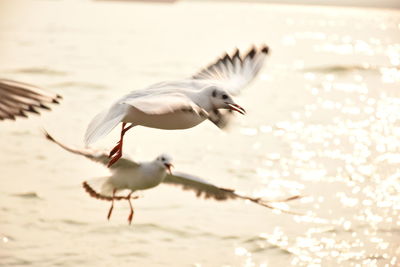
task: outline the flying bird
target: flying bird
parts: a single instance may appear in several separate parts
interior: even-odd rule
[[[234,190],[217,186],[193,175],[177,172],[172,173],[171,169],[173,166],[171,157],[165,154],[162,154],[152,161],[146,162],[137,162],[130,159],[125,155],[117,162],[110,167],[111,175],[101,182],[99,193],[87,181],[83,182],[83,187],[90,196],[102,200],[111,201],[111,206],[108,213],[107,218],[110,219],[114,205],[114,201],[119,200],[125,200],[129,201],[130,213],[127,221],[131,224],[134,212],[131,199],[137,197],[132,197],[132,193],[138,190],[146,190],[157,186],[162,183],[179,186],[185,190],[190,190],[195,192],[197,197],[211,198],[219,201],[233,199],[242,199],[247,200],[268,208],[278,210],[285,213],[300,215],[299,214],[288,210],[279,209],[267,203],[272,202],[284,202],[294,200],[300,198],[300,196],[293,196],[285,199],[272,201],[266,201],[259,198],[251,197],[239,194]],[[64,144],[56,140],[45,131],[46,138],[66,150],[72,153],[84,156],[87,158],[104,165],[108,164],[108,155],[105,151],[100,151],[87,148],[83,149],[78,149]],[[116,194],[126,189],[130,191],[126,196]]]
[[[18,117],[28,117],[28,113],[34,113],[39,114],[39,109],[50,110],[49,104],[58,104],[60,99],[63,98],[60,95],[54,94],[36,86],[12,80],[4,79],[0,79],[0,120],[14,120]]]
[[[143,89],[134,91],[120,98],[108,108],[94,117],[87,128],[84,139],[86,147],[107,134],[122,121],[122,127],[119,141],[109,154],[110,159],[108,166],[112,165],[122,156],[123,140],[124,134],[133,127],[141,125],[146,127],[171,130],[191,128],[208,119],[221,128],[225,127],[229,118],[229,112],[235,111],[244,115],[245,110],[234,101],[232,95],[237,95],[241,89],[251,82],[263,66],[264,60],[269,50],[267,46],[253,47],[242,56],[238,49],[230,55],[226,53],[216,61],[189,78],[181,80],[157,83]]]

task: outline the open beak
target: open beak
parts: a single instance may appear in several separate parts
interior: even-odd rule
[[[164,163],[164,164],[170,175],[172,175],[172,173],[171,168],[175,167],[171,164],[169,163]]]
[[[236,111],[243,115],[247,112],[240,106],[236,104],[227,103],[225,103],[229,106],[230,110]]]

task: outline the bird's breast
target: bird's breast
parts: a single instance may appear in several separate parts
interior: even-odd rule
[[[134,188],[136,190],[142,190],[151,188],[155,187],[160,184],[165,177],[166,175],[165,170],[157,168],[142,168],[141,174],[135,177],[132,177],[129,181],[129,186],[130,188]]]

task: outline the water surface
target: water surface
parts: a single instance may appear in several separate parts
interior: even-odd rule
[[[399,198],[400,126],[400,12],[388,10],[302,7],[260,4],[192,2],[170,5],[121,2],[33,1],[1,1],[0,6],[0,71],[3,76],[44,86],[64,96],[63,104],[39,118],[1,123],[0,188],[0,264],[4,266],[123,266],[127,265],[144,266],[397,266],[400,252]],[[285,215],[242,201],[220,202],[196,199],[193,193],[164,185],[142,193],[143,197],[133,202],[136,208],[133,226],[127,224],[128,206],[125,202],[117,203],[111,222],[106,220],[108,204],[91,198],[81,188],[82,181],[94,177],[106,176],[108,171],[101,166],[61,150],[44,139],[41,132],[42,125],[58,139],[70,144],[81,145],[86,125],[94,115],[121,95],[159,81],[188,77],[225,51],[237,46],[246,49],[251,43],[267,43],[271,49],[271,55],[259,77],[237,100],[248,112],[248,116],[236,116],[235,125],[227,132],[222,132],[209,122],[185,131],[164,131],[137,127],[126,136],[125,152],[140,160],[150,160],[165,151],[174,157],[176,169],[198,175],[224,187],[236,188],[245,193],[271,199],[300,194],[305,198],[286,204],[293,210],[307,214],[303,216]],[[95,145],[109,150],[118,138],[117,130]]]

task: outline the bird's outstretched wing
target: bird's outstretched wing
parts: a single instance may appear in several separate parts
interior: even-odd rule
[[[47,105],[52,103],[57,104],[62,97],[59,95],[51,93],[33,85],[6,79],[0,79],[0,120],[11,119],[9,120],[14,120],[18,117],[25,117],[29,116],[25,113],[34,113],[39,114],[38,108],[39,109],[51,110]]]
[[[108,165],[110,159],[108,155],[105,151],[98,151],[91,149],[85,148],[87,149],[78,149],[71,146],[68,146],[54,139],[48,132],[44,130],[45,137],[50,141],[58,145],[62,148],[72,153],[83,156],[94,161],[102,164],[106,166]],[[125,157],[123,157],[110,167],[111,170],[122,167],[131,167],[135,168],[139,166],[140,165],[136,162]]]
[[[297,215],[301,215],[298,213],[287,210],[280,209],[269,204],[271,202],[285,202],[297,199],[301,196],[295,196],[285,199],[276,201],[266,201],[259,198],[255,198],[238,194],[235,190],[219,187],[208,182],[198,177],[191,175],[179,172],[175,172],[172,174],[167,174],[166,178],[164,179],[164,183],[169,184],[180,186],[185,190],[190,190],[195,192],[197,197],[211,198],[220,201],[232,199],[241,199],[248,200],[255,203],[268,208],[281,211],[282,212]]]
[[[189,112],[206,119],[208,118],[209,114],[203,109],[186,96],[175,91],[178,88],[185,88],[185,86],[189,86],[189,88],[193,88],[193,81],[189,82],[164,82],[153,85],[143,90],[134,91],[124,96],[118,100],[108,109],[95,116],[90,123],[86,131],[84,140],[86,145],[89,145],[110,132],[121,122],[126,115],[130,107],[134,108],[148,115],[159,115],[180,112]]]
[[[192,112],[197,115],[206,118],[208,117],[208,113],[191,100],[191,99],[184,95],[179,93],[162,94],[150,94],[139,97],[129,98],[119,102],[122,104],[127,104],[147,114],[152,115],[156,115],[165,114],[182,111],[183,112]]]
[[[266,57],[269,52],[268,46],[263,45],[259,47],[254,46],[242,55],[240,51],[237,48],[232,54],[225,53],[224,55],[208,66],[204,68],[192,77],[192,79],[201,81],[208,81],[224,88],[230,93],[234,95],[239,94],[242,89],[252,82],[259,72],[263,65]],[[232,112],[228,110],[215,110],[210,115],[210,120],[218,127],[223,129],[228,127],[233,115]]]
[[[108,194],[100,193],[87,181],[82,182],[82,186],[87,193],[92,197],[101,200],[110,201],[115,200],[117,201],[122,200],[137,199],[138,197],[139,196],[135,196],[125,195],[127,196],[115,195],[113,198],[112,194]]]
[[[241,55],[239,50],[237,48],[233,54],[226,53],[213,63],[199,71],[199,72],[192,77],[192,79],[203,80],[209,80],[221,86],[233,95],[236,95],[254,79],[264,64],[265,58],[269,51],[269,46],[263,45],[260,47],[253,46],[248,52]]]

